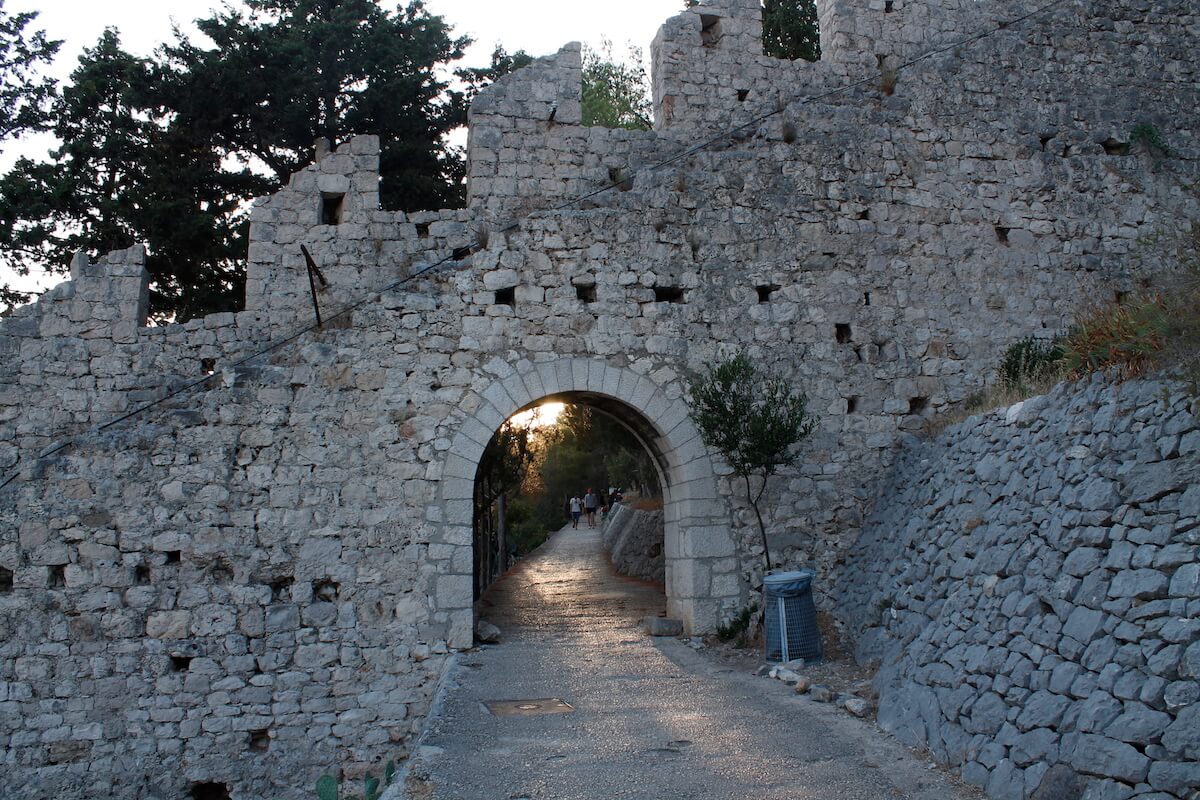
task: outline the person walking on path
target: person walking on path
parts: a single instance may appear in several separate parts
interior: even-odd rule
[[[584,498],[584,503],[587,515],[588,527],[595,528],[595,516],[598,503],[598,498],[593,489],[589,488]]]
[[[582,510],[582,502],[577,494],[571,497],[569,502],[570,514],[572,522],[572,528],[577,529]]]

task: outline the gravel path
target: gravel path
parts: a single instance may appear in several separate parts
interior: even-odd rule
[[[677,639],[651,639],[640,632],[640,618],[664,610],[664,596],[654,588],[613,575],[605,563],[596,531],[567,527],[490,590],[484,615],[504,631],[503,643],[463,654],[449,676],[448,689],[407,772],[406,796],[428,800],[592,800],[600,798],[739,800],[876,799],[951,800],[978,796],[954,784],[871,726],[837,709],[798,697],[781,683],[735,671],[701,655]],[[573,706],[574,712],[523,716],[494,715],[486,702],[558,698]]]

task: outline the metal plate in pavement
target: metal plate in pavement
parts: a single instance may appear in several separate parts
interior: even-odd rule
[[[527,716],[569,713],[574,712],[575,708],[561,699],[555,698],[544,698],[540,699],[506,700],[489,701],[485,703],[494,716]]]

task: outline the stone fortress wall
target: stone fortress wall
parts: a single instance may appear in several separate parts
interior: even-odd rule
[[[882,487],[861,538],[848,555],[848,572],[835,608],[850,624],[860,660],[880,662],[878,722],[910,745],[925,747],[996,799],[1192,798],[1200,785],[1200,428],[1191,394],[1150,380],[1113,386],[1099,379],[1077,385],[1061,384],[1053,393],[961,423],[933,441],[910,441]]]
[[[19,798],[51,795],[183,797],[192,783],[222,782],[238,796],[300,797],[322,771],[357,773],[405,753],[449,651],[471,644],[470,496],[479,454],[505,417],[549,395],[596,404],[639,431],[664,471],[665,583],[670,607],[695,631],[709,630],[746,603],[760,562],[752,520],[726,470],[700,444],[682,401],[686,377],[740,347],[805,388],[822,422],[797,467],[777,480],[768,521],[785,564],[816,567],[822,594],[838,586],[875,480],[894,461],[897,440],[982,386],[1009,341],[1062,329],[1082,300],[1128,289],[1130,252],[1164,217],[1195,210],[1180,181],[1194,175],[1197,95],[1194,4],[1065,1],[1044,14],[886,77],[887,58],[988,29],[1026,7],[1012,3],[821,0],[824,59],[814,66],[766,59],[756,44],[757,4],[744,0],[697,8],[667,21],[651,51],[658,117],[652,133],[580,127],[579,48],[572,45],[486,90],[471,110],[468,208],[413,214],[378,210],[377,140],[362,135],[323,155],[253,210],[245,311],[148,328],[138,248],[75,267],[70,281],[0,324],[0,480],[18,476],[0,491],[0,761]],[[321,292],[326,328],[297,334],[312,318],[301,244],[307,246],[331,284]],[[1165,160],[1123,142],[1149,121],[1180,157]],[[205,383],[123,423],[98,428],[186,381]],[[700,132],[732,127],[777,112],[693,153]],[[283,345],[247,362],[270,341]]]

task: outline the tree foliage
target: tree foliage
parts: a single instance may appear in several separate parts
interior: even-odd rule
[[[821,55],[818,16],[814,0],[764,0],[763,17],[763,50],[766,55],[780,59],[818,61]]]
[[[758,368],[744,352],[714,366],[706,375],[690,382],[689,415],[696,424],[706,445],[718,451],[737,475],[743,479],[747,498],[756,513],[767,571],[772,565],[760,503],[769,479],[781,467],[793,464],[798,456],[793,447],[813,431],[817,420],[807,413],[807,397],[794,393],[787,382]],[[757,479],[758,489],[753,490],[752,479]]]
[[[781,59],[816,61],[820,59],[819,18],[814,0],[763,0],[762,19],[762,41],[764,54]],[[685,0],[685,7],[690,8],[700,5],[699,0]]]
[[[582,67],[582,117],[584,126],[649,130],[652,126],[652,112],[648,92],[648,80],[642,61],[641,50],[630,46],[627,62],[620,62],[613,57],[611,41],[603,40],[599,49],[585,48]]]
[[[76,249],[95,256],[140,242],[147,243],[153,316],[178,320],[239,307],[243,296],[248,200],[274,190],[311,159],[314,139],[327,137],[335,147],[357,132],[381,135],[381,198],[385,207],[407,210],[456,206],[464,199],[462,154],[446,143],[445,133],[465,123],[468,99],[490,81],[530,60],[497,47],[489,66],[457,70],[465,88],[451,90],[446,69],[461,58],[468,39],[454,36],[442,18],[429,14],[418,0],[388,11],[371,0],[246,0],[196,22],[204,37],[194,41],[180,33],[148,60],[125,53],[116,32],[109,30],[87,52],[50,109],[51,129],[62,144],[46,164],[23,160],[0,180],[0,264],[20,273],[44,269],[65,273]],[[11,291],[0,298],[10,303],[21,299]],[[0,16],[0,48],[7,29]]]
[[[38,68],[52,61],[62,42],[49,40],[44,31],[26,31],[27,26],[37,17],[36,12],[9,14],[4,11],[4,0],[0,0],[0,141],[32,131],[44,130],[48,121],[48,107],[56,92],[53,79],[37,76]]]

